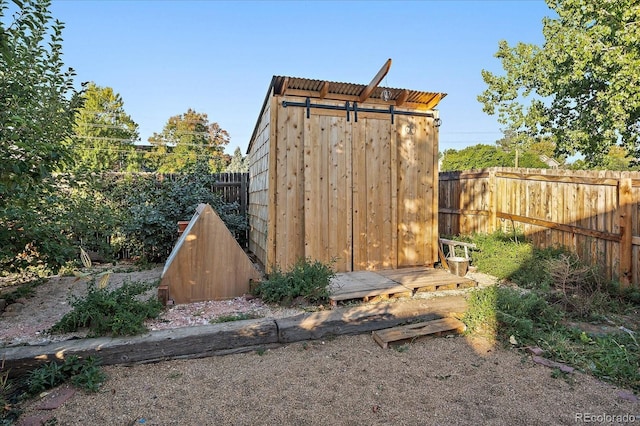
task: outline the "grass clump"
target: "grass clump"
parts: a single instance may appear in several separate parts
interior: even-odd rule
[[[18,299],[27,299],[34,296],[37,287],[44,283],[45,280],[42,278],[35,278],[29,280],[26,282],[19,285],[16,289],[1,295],[2,300],[3,299],[9,304],[15,303]]]
[[[97,360],[91,356],[84,359],[72,355],[66,357],[63,363],[52,362],[43,365],[30,373],[26,381],[28,394],[35,395],[69,381],[76,387],[92,392],[97,392],[102,384],[106,380],[106,376],[101,369]]]
[[[85,298],[72,297],[71,303],[73,310],[65,315],[49,330],[54,333],[74,332],[81,328],[89,327],[89,337],[112,335],[113,336],[132,335],[139,334],[145,331],[144,321],[148,318],[156,318],[162,310],[162,304],[154,297],[143,301],[139,296],[155,287],[155,285],[141,282],[129,282],[114,290],[110,290],[106,288],[97,288],[93,280],[89,285],[89,289]]]
[[[212,319],[208,322],[212,323],[210,324],[229,322],[261,318],[259,315],[251,313],[237,313],[233,314],[227,315],[222,315]]]
[[[256,289],[256,295],[268,303],[277,303],[289,305],[296,299],[301,298],[307,303],[322,303],[327,301],[329,297],[329,286],[331,278],[336,276],[331,264],[325,264],[319,261],[306,258],[300,258],[289,270],[284,272],[276,265],[267,280],[259,284]]]

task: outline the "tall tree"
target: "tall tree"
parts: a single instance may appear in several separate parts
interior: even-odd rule
[[[50,12],[50,0],[37,0],[13,1],[19,8],[8,27],[4,23],[4,12],[9,8],[6,0],[0,0],[0,206],[5,204],[9,195],[17,196],[26,194],[29,188],[38,185],[52,172],[68,159],[68,148],[65,141],[71,133],[75,110],[79,100],[73,88],[73,70],[69,68],[65,70],[62,59],[62,23],[52,19]]]
[[[500,41],[497,55],[506,74],[499,76],[483,69],[482,76],[489,88],[478,97],[488,114],[498,114],[500,122],[517,135],[532,137],[549,136],[556,145],[556,151],[562,155],[583,154],[587,163],[594,164],[602,163],[611,146],[619,144],[637,157],[640,153],[640,86],[637,79],[640,74],[640,5],[637,0],[595,1],[587,0],[545,0],[556,17],[543,19],[543,34],[546,42],[541,46],[519,43],[512,47],[505,41]]]
[[[124,110],[124,103],[121,96],[109,87],[101,87],[92,82],[86,86],[82,95],[83,105],[76,116],[73,139],[73,151],[75,162],[74,170],[99,171],[119,171],[129,169],[136,166],[133,156],[135,152],[134,142],[139,140],[138,126]]]
[[[224,148],[229,142],[229,134],[216,123],[209,123],[207,114],[199,113],[189,108],[186,113],[170,117],[161,133],[155,133],[148,140],[154,147],[147,157],[149,164],[155,164],[159,172],[167,173],[182,172],[193,172],[199,163],[205,163],[211,172],[220,172],[226,165],[224,153]]]
[[[237,147],[235,150],[230,162],[226,168],[226,172],[248,172],[249,167],[248,166],[247,158],[243,156],[240,147]]]
[[[513,167],[540,168],[549,168],[535,152],[529,150],[519,153],[518,167],[516,164],[516,151],[514,150],[507,152],[499,147],[483,144],[470,146],[458,151],[451,149],[445,151],[442,160],[441,171],[458,171],[480,169],[491,167]]]
[[[67,259],[72,247],[61,224],[66,216],[60,214],[62,203],[48,177],[69,159],[67,142],[71,134],[75,111],[80,100],[73,88],[73,70],[64,68],[62,57],[62,23],[52,18],[49,0],[14,0],[17,10],[10,20],[5,20],[4,12],[8,9],[8,1],[0,0],[0,269],[5,271],[30,265],[58,265]]]

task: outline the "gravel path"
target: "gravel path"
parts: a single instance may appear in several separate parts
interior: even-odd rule
[[[575,424],[578,413],[617,415],[640,414],[640,404],[622,399],[617,388],[576,372],[567,379],[552,377],[552,370],[533,363],[528,356],[517,351],[493,348],[488,342],[461,337],[428,339],[406,346],[405,350],[381,349],[369,335],[339,337],[331,341],[302,342],[259,353],[255,352],[194,360],[175,361],[129,367],[115,366],[105,368],[110,379],[97,395],[78,392],[65,404],[51,413],[60,425],[333,425],[429,425],[474,424],[514,425]],[[38,401],[32,401],[25,409],[31,415]]]

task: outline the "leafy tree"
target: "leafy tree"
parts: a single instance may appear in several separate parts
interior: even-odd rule
[[[541,160],[539,155],[537,153],[530,151],[526,151],[519,154],[518,165],[515,165],[515,153],[510,153],[511,165],[509,165],[515,167],[530,168],[550,168],[547,164]]]
[[[73,69],[64,69],[62,58],[62,23],[52,18],[49,0],[13,0],[18,9],[6,26],[4,13],[8,8],[7,0],[0,0],[0,270],[4,271],[28,265],[45,267],[59,265],[69,253],[71,245],[63,229],[60,200],[56,195],[49,176],[69,160],[68,140],[71,134],[75,111],[81,100],[73,88]]]
[[[583,170],[594,169],[627,171],[636,170],[640,170],[640,168],[636,161],[630,157],[629,153],[622,147],[618,146],[612,146],[609,151],[600,164],[596,166],[588,164],[583,160],[577,160],[569,167],[574,170]]]
[[[241,149],[238,146],[235,150],[233,155],[226,169],[227,172],[248,172],[249,168],[248,162],[246,157],[243,157]]]
[[[75,109],[79,101],[74,95],[72,69],[63,70],[62,51],[62,23],[56,20],[52,22],[50,11],[50,0],[37,0],[13,1],[19,8],[9,26],[4,25],[4,13],[8,8],[7,0],[0,0],[0,205],[5,205],[10,194],[23,194],[31,187],[38,184],[68,159],[68,148],[64,142],[71,133]]]
[[[79,109],[74,125],[73,150],[75,161],[75,170],[83,170],[95,172],[106,171],[119,171],[127,169],[139,169],[135,161],[129,162],[130,158],[135,154],[134,142],[139,140],[138,126],[124,110],[124,103],[120,95],[109,87],[101,87],[92,82],[87,85],[82,95],[83,107]]]
[[[444,152],[441,167],[441,171],[458,171],[480,169],[491,167],[514,167],[515,163],[516,151],[506,152],[502,149],[498,147],[489,145],[479,144],[477,145],[468,147],[459,151],[451,149]],[[533,168],[548,168],[548,165],[541,160],[538,154],[532,151],[526,151],[518,154],[519,158],[518,167]]]
[[[211,172],[220,172],[226,165],[224,153],[224,147],[229,143],[229,134],[216,123],[209,123],[207,114],[199,113],[189,108],[186,113],[170,117],[160,134],[155,133],[148,140],[155,147],[147,156],[149,164],[153,164],[157,167],[157,171],[162,173],[189,172],[194,171],[198,163],[206,163]]]
[[[543,33],[545,40],[543,46],[519,43],[512,47],[505,41],[500,41],[497,55],[505,72],[501,77],[483,69],[482,76],[489,88],[478,97],[488,114],[498,114],[500,122],[520,137],[532,137],[549,136],[556,145],[556,152],[562,155],[582,153],[588,164],[601,164],[611,145],[621,144],[636,157],[640,154],[640,94],[637,83],[640,72],[640,6],[636,0],[596,1],[578,0],[546,0],[557,16],[543,19]]]
[[[508,167],[513,165],[512,160],[508,154],[502,150],[494,146],[482,144],[468,147],[458,151],[453,149],[445,150],[441,166],[441,171],[457,171],[479,169],[490,167]]]

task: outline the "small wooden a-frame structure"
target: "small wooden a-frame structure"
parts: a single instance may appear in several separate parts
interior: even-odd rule
[[[228,299],[241,296],[249,292],[250,280],[259,280],[261,275],[223,222],[210,205],[201,203],[173,249],[165,265],[161,279],[161,286],[167,286],[169,293],[168,298],[178,304],[202,301]]]

